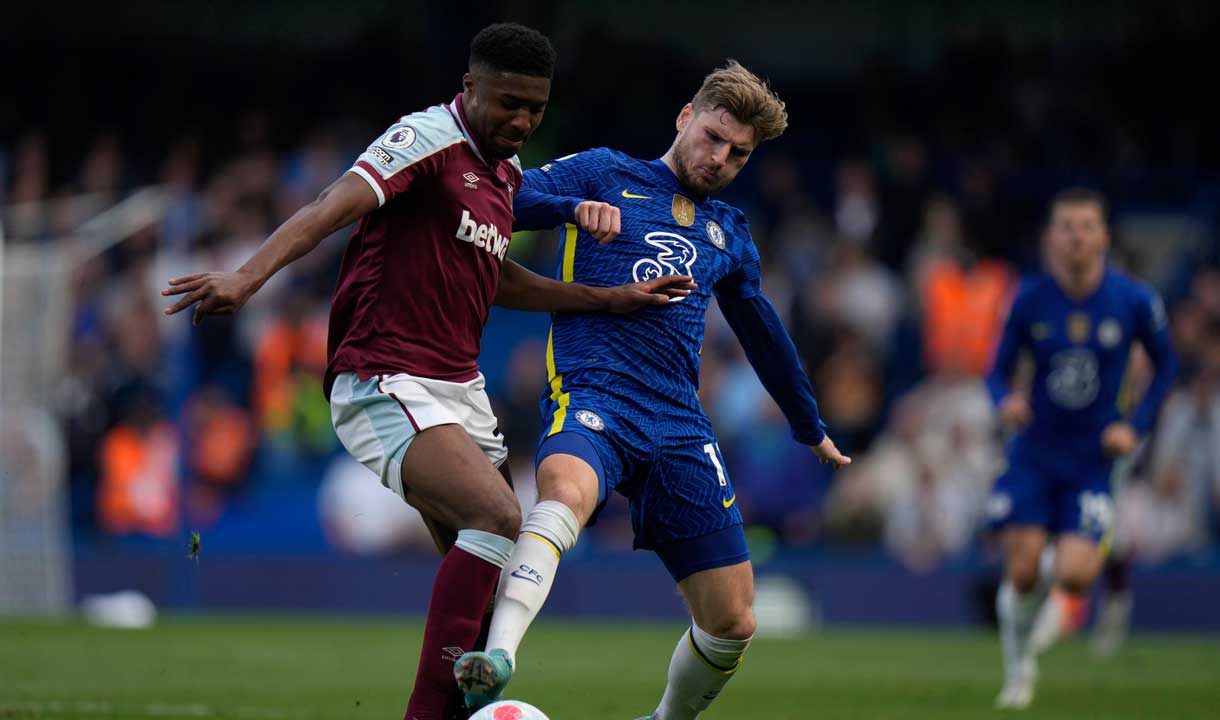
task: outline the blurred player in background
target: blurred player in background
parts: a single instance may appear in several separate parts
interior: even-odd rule
[[[325,388],[336,433],[348,451],[424,516],[444,556],[434,582],[416,680],[406,713],[407,720],[435,720],[466,715],[451,669],[458,656],[476,646],[490,600],[520,527],[520,509],[507,475],[506,448],[490,406],[477,363],[483,326],[492,303],[516,309],[576,312],[628,311],[687,293],[672,286],[686,278],[658,278],[628,287],[594,288],[566,284],[538,276],[505,258],[513,226],[512,198],[523,180],[516,153],[541,121],[548,100],[555,53],[546,36],[517,24],[496,24],[475,36],[462,91],[450,102],[402,117],[364,151],[351,169],[275,231],[254,256],[235,272],[209,272],[173,279],[163,295],[186,295],[165,311],[170,315],[195,304],[194,319],[237,311],[277,270],[314,249],[323,238],[354,222],[331,307]],[[592,201],[568,208],[574,222],[599,240],[614,232],[617,210]]]
[[[1037,677],[1036,650],[1030,636],[1051,585],[1078,597],[1088,592],[1102,565],[1114,519],[1110,477],[1116,459],[1129,455],[1150,429],[1172,382],[1175,369],[1162,302],[1152,289],[1107,266],[1109,238],[1104,197],[1089,189],[1070,189],[1054,197],[1045,238],[1047,272],[1024,281],[1014,298],[987,382],[1002,425],[1017,432],[1009,450],[1007,471],[997,480],[987,506],[989,520],[1000,532],[1006,573],[997,597],[1004,665],[1004,683],[995,705],[1004,708],[1025,708],[1032,700]],[[1134,340],[1142,345],[1156,370],[1143,398],[1128,417],[1119,415],[1119,394]],[[1033,355],[1034,376],[1030,393],[1010,391],[1009,380],[1022,350]],[[1052,535],[1055,539],[1052,561],[1042,562],[1044,548]],[[1053,636],[1039,642],[1048,647]]]
[[[562,554],[574,546],[581,528],[592,523],[612,490],[629,497],[636,547],[654,550],[672,575],[694,618],[672,655],[666,690],[653,716],[659,720],[692,719],[709,706],[739,666],[755,628],[752,572],[736,498],[711,426],[697,396],[704,317],[713,295],[767,390],[784,411],[797,441],[807,445],[824,463],[848,464],[825,432],[809,382],[783,324],[761,290],[759,257],[743,212],[710,197],[731,183],[758,145],[781,134],[788,124],[784,105],[760,78],[734,61],[710,74],[677,118],[677,138],[662,158],[645,162],[604,147],[569,156],[529,171],[515,205],[519,218],[566,224],[558,273],[563,281],[605,286],[672,275],[692,275],[698,288],[668,308],[650,308],[621,319],[582,313],[555,313],[547,351],[550,391],[543,396],[544,430],[537,456],[539,501],[526,519],[500,585],[486,652],[467,653],[455,668],[472,704],[491,702],[509,681],[520,641],[548,595]],[[574,225],[568,209],[554,203],[554,196],[602,200],[621,209],[621,237],[602,248]]]

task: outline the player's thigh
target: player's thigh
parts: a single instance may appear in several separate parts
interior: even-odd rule
[[[1055,554],[1055,575],[1057,583],[1072,592],[1080,594],[1087,592],[1101,570],[1104,560],[1103,550],[1098,543],[1087,537],[1073,534],[1060,536],[1056,543]]]
[[[637,412],[622,413],[622,405],[587,382],[568,383],[565,403],[554,398],[544,403],[544,435],[541,439],[535,457],[537,467],[536,480],[540,500],[561,501],[570,508],[582,525],[592,524],[610,493],[618,488],[638,458],[632,456],[651,451],[649,440],[641,431]]]
[[[1008,528],[1036,527],[1050,528],[1054,510],[1051,489],[1051,478],[1046,471],[1030,458],[1014,453],[1008,457],[1008,464],[1004,471],[995,481],[985,507],[986,520],[991,530],[1001,533]]]
[[[601,482],[598,471],[587,455],[564,452],[553,452],[541,457],[536,476],[538,501],[554,501],[561,502],[573,511],[582,526],[589,520],[599,502]]]
[[[754,592],[752,564],[748,560],[731,565],[712,568],[696,572],[679,581],[678,587],[690,610],[695,623],[706,632],[716,637],[742,639],[750,638],[755,630],[755,621],[752,607]]]
[[[490,409],[471,402],[473,380],[469,383],[448,383],[404,375],[374,376],[364,380],[349,372],[338,375],[331,392],[331,414],[336,434],[353,457],[377,474],[383,484],[415,506],[424,516],[439,548],[449,545],[457,530],[468,528],[486,530],[514,537],[520,516],[519,507],[510,488],[496,472],[493,458],[502,460],[506,453],[488,454],[504,444],[494,431],[495,421]],[[483,437],[488,448],[480,447],[471,437],[470,432]]]
[[[516,537],[521,521],[520,509],[515,495],[500,473],[460,425],[444,424],[421,430],[408,447],[402,462],[402,481],[407,501],[441,526],[449,528],[482,530],[510,538]]]
[[[1000,540],[1004,556],[1006,577],[1014,583],[1020,591],[1027,591],[1037,583],[1042,552],[1046,544],[1048,535],[1046,529],[1036,526],[1022,526],[1010,525],[1000,530]]]

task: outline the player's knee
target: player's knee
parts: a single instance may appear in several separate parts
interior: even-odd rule
[[[1038,563],[1036,559],[1029,562],[1011,562],[1008,569],[1007,575],[1017,592],[1024,593],[1032,591],[1037,585],[1039,577],[1039,570]]]
[[[538,496],[540,501],[549,500],[560,502],[568,507],[583,526],[595,509],[598,501],[599,485],[597,476],[587,464],[578,458],[558,454],[548,456],[542,463],[537,476]]]
[[[539,501],[555,501],[563,504],[573,513],[580,522],[586,521],[592,512],[593,506],[596,502],[596,497],[591,501],[578,485],[577,483],[561,481],[548,483],[545,491],[539,491]]]
[[[506,495],[499,493],[494,497],[484,499],[464,524],[468,528],[480,530],[515,540],[520,530],[522,519],[520,507],[515,496],[509,491]]]
[[[1095,579],[1095,573],[1086,568],[1068,568],[1058,574],[1057,583],[1063,590],[1075,595],[1084,595],[1088,593]]]
[[[712,636],[726,639],[743,640],[751,638],[754,634],[757,627],[755,615],[751,607],[747,606],[725,613],[713,619],[709,627],[701,628]]]

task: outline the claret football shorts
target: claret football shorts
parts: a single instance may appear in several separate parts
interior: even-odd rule
[[[402,374],[376,375],[362,381],[353,372],[343,372],[336,377],[330,399],[332,423],[339,439],[353,457],[378,475],[384,485],[405,498],[400,468],[407,449],[418,432],[444,423],[461,425],[495,467],[499,467],[507,457],[507,448],[485,390],[485,379],[482,374],[462,384]]]

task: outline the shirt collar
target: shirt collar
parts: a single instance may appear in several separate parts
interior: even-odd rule
[[[476,156],[486,164],[492,166],[488,161],[470,132],[463,105],[463,93],[458,93],[452,102],[446,106],[446,107],[455,120],[464,138]]]

